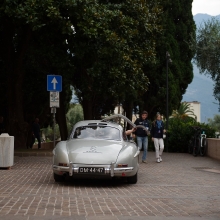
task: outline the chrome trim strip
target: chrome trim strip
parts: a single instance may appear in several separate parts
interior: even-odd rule
[[[134,156],[134,158],[138,156],[140,154],[140,150],[137,150],[137,151]]]
[[[67,172],[69,171],[69,167],[60,166],[54,165],[53,166],[53,170],[55,170]]]
[[[105,118],[101,120],[101,122],[108,121],[114,118],[122,118],[133,127],[139,127],[146,131],[148,131],[148,129],[142,125],[137,125],[137,126],[125,116],[120,114],[114,114],[116,115],[112,115]]]
[[[72,176],[73,172],[73,163],[71,161],[69,164],[69,176]]]
[[[120,168],[114,168],[114,172],[113,170],[114,174],[116,174],[126,172],[130,172],[134,170],[134,167],[129,167],[123,168],[124,167]],[[106,171],[111,172],[112,172],[110,167],[109,170],[107,167]]]
[[[114,171],[121,171],[125,172],[126,171],[130,171],[134,170],[134,167],[125,167],[127,168],[123,167],[125,168],[121,167],[123,168],[114,168]]]
[[[105,168],[105,174],[110,174],[113,178],[115,174],[119,174],[124,172],[127,173],[125,172],[130,172],[134,170],[134,167],[128,167],[114,168],[114,164],[116,163],[112,162],[109,168]],[[69,176],[73,176],[75,172],[76,175],[79,171],[79,167],[74,167],[74,164],[71,162],[70,161],[69,167],[65,167],[61,166],[53,165],[53,170],[67,172],[69,172]]]
[[[111,177],[115,176],[114,175],[114,166],[115,162],[112,162],[110,166],[111,170]]]
[[[73,173],[78,173],[79,172],[79,168],[73,167]]]

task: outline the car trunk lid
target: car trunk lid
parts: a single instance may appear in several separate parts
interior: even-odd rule
[[[81,164],[90,164],[88,165],[97,164],[111,164],[112,162],[116,162],[117,158],[122,147],[122,142],[118,141],[102,140],[90,140],[92,139],[84,140],[79,140],[75,139],[77,140],[72,140],[67,143],[67,147],[69,156],[69,160],[74,163]]]

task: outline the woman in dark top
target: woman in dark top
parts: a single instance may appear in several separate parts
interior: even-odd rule
[[[156,155],[156,159],[158,163],[162,162],[162,158],[161,158],[164,148],[163,134],[166,132],[164,128],[164,124],[161,118],[161,116],[159,113],[156,115],[156,119],[152,124],[151,132],[152,138],[152,140],[154,143]]]

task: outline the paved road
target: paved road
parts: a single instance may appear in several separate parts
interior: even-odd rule
[[[176,220],[201,220],[206,219],[215,220],[220,219],[220,162],[206,157],[196,157],[186,154],[177,154],[165,153],[163,157],[163,163],[155,163],[154,152],[148,153],[148,164],[141,163],[140,166],[138,183],[134,185],[130,185],[123,181],[99,180],[90,180],[86,179],[82,180],[69,181],[64,183],[55,183],[53,179],[51,167],[52,161],[52,157],[15,157],[15,164],[11,170],[0,169],[0,219],[3,220],[47,220],[51,219],[76,220],[144,220],[142,219],[157,220],[167,219]]]

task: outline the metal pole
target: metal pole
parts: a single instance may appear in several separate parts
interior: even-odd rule
[[[54,110],[53,117],[53,143],[55,149],[55,112]]]
[[[51,113],[53,113],[53,145],[55,149],[55,118],[56,108],[54,107],[51,108]]]
[[[171,61],[173,60],[171,60],[169,52],[166,52],[166,82],[167,86],[166,91],[167,89],[166,93],[167,91],[166,97],[167,95],[166,100],[167,98],[166,103],[166,130],[168,130],[169,122],[169,91],[168,76],[168,64],[173,62]],[[167,132],[166,139],[167,151],[168,153],[168,134]]]

